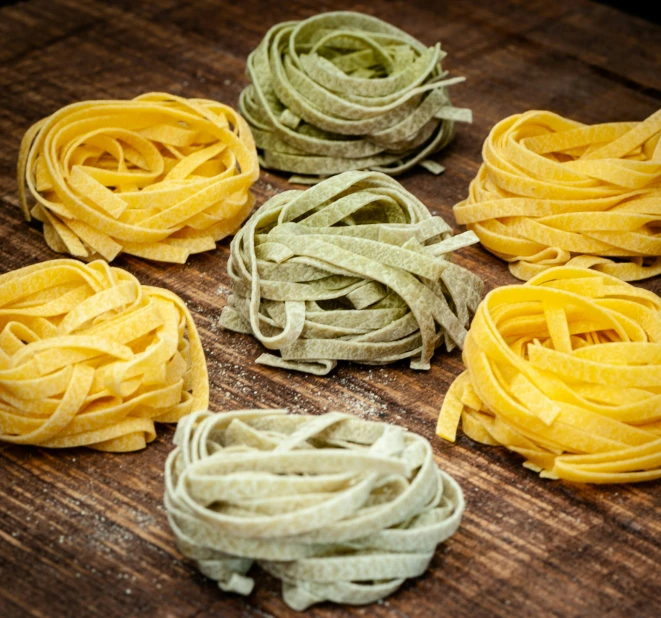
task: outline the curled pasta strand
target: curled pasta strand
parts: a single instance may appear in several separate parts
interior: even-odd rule
[[[558,267],[544,271],[522,286],[507,286],[491,291],[480,305],[467,336],[463,357],[467,370],[456,379],[446,395],[438,421],[437,435],[454,442],[459,422],[468,436],[483,444],[502,445],[526,458],[525,466],[540,473],[544,477],[591,483],[627,483],[661,478],[661,298],[651,292],[634,287],[612,276],[582,268]]]
[[[661,114],[660,110],[642,122],[626,122],[595,125],[584,125],[545,111],[532,111],[509,117],[495,125],[483,146],[483,164],[471,184],[468,198],[454,207],[456,220],[476,233],[485,248],[510,263],[510,272],[519,279],[527,280],[549,268],[564,265],[591,268],[629,282],[661,274]]]
[[[252,83],[241,94],[240,109],[252,128],[264,167],[295,173],[296,182],[312,184],[321,178],[349,170],[371,170],[396,175],[418,164],[438,175],[444,167],[428,158],[451,142],[456,121],[471,121],[471,111],[452,107],[446,89],[465,78],[449,78],[439,62],[446,56],[439,44],[429,48],[399,29],[376,18],[356,12],[341,11],[320,14],[305,20],[286,22],[272,27],[248,60],[248,74]]]
[[[249,189],[259,176],[258,158],[250,129],[241,116],[229,107],[210,100],[185,98],[164,93],[148,93],[131,100],[100,100],[71,104],[40,121],[27,131],[22,143],[18,163],[18,183],[21,208],[26,219],[34,218],[42,222],[46,241],[52,250],[86,260],[101,258],[111,261],[122,252],[158,261],[184,263],[190,254],[214,249],[217,241],[236,231],[252,209],[254,198]],[[33,207],[28,204],[29,195],[36,201]]]
[[[255,584],[248,572],[254,562],[282,581],[283,600],[298,611],[325,600],[351,604],[369,604],[395,591],[407,578],[420,576],[427,568],[438,544],[449,538],[459,526],[465,502],[459,485],[435,464],[430,444],[422,437],[390,424],[364,421],[347,414],[330,413],[319,416],[287,415],[285,410],[243,410],[217,414],[199,412],[182,419],[175,435],[176,448],[167,459],[165,471],[165,508],[180,550],[225,591],[248,595]]]
[[[425,206],[393,179],[381,173],[353,171],[330,178],[305,191],[288,191],[274,197],[257,210],[232,241],[228,270],[234,289],[221,316],[221,324],[229,329],[254,335],[265,347],[280,354],[263,354],[256,362],[323,375],[331,371],[339,359],[371,364],[383,364],[410,358],[412,368],[427,369],[436,348],[444,343],[448,349],[462,345],[470,319],[480,300],[483,282],[475,275],[451,262],[452,251],[477,242],[472,231],[456,236],[442,218],[431,215]]]
[[[106,451],[122,452],[141,449],[156,436],[154,422],[175,422],[188,413],[208,407],[208,377],[202,345],[192,317],[181,299],[167,290],[141,285],[133,275],[99,260],[87,265],[75,260],[62,259],[45,262],[0,275],[0,441],[56,448],[83,446]]]

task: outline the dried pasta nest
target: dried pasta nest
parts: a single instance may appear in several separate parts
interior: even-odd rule
[[[438,545],[457,531],[465,504],[459,484],[435,465],[430,444],[421,436],[388,424],[360,420],[346,414],[330,413],[319,416],[286,415],[284,410],[244,410],[218,414],[199,412],[182,419],[175,436],[176,449],[168,457],[165,473],[165,507],[180,550],[225,591],[249,595],[255,583],[248,573],[254,562],[282,581],[283,600],[297,611],[326,600],[342,603],[367,604],[392,593],[408,578],[420,576],[427,568]]]
[[[233,239],[228,267],[233,292],[221,316],[221,324],[229,329],[254,335],[267,349],[279,351],[279,356],[268,353],[258,357],[258,363],[324,375],[333,369],[339,359],[371,364],[384,364],[411,358],[411,368],[428,369],[436,347],[444,343],[448,350],[463,344],[470,318],[481,298],[482,282],[476,275],[450,262],[452,251],[478,241],[472,231],[452,237],[451,229],[439,216],[432,216],[425,206],[393,179],[381,173],[353,171],[330,178],[305,191],[287,191],[272,198],[257,211]]]
[[[594,125],[585,125],[545,111],[532,111],[506,118],[494,126],[483,147],[483,164],[471,184],[468,198],[454,207],[457,222],[476,232],[484,247],[509,263],[510,272],[519,279],[527,280],[549,268],[563,265],[595,269],[629,282],[661,274],[661,114],[660,110],[642,122],[623,122]]]
[[[655,293],[629,285],[614,277],[583,268],[558,267],[542,272],[524,285],[500,287],[490,292],[480,305],[467,338],[463,357],[467,369],[451,386],[445,398],[438,423],[437,434],[453,442],[460,419],[465,433],[476,441],[491,445],[503,445],[526,458],[525,466],[548,478],[595,483],[620,483],[644,481],[661,478],[661,299]]]
[[[272,28],[248,60],[248,74],[252,82],[241,94],[240,109],[252,128],[265,167],[294,173],[296,182],[312,183],[323,177],[349,170],[367,169],[396,175],[418,164],[435,173],[441,173],[443,167],[427,158],[448,144],[454,136],[454,121],[471,121],[471,111],[453,107],[448,97],[448,86],[463,81],[461,77],[449,78],[439,63],[445,55],[438,44],[429,48],[399,29],[376,18],[356,12],[329,12],[301,21],[285,22]]]
[[[83,446],[105,451],[132,451],[142,448],[156,436],[154,422],[175,422],[187,413],[208,407],[208,379],[204,355],[196,327],[182,300],[168,290],[142,285],[129,273],[101,261],[85,264],[75,260],[62,259],[40,263],[0,275],[0,441],[56,448]]]
[[[46,243],[55,251],[86,260],[101,258],[111,262],[120,252],[160,261],[184,263],[190,254],[214,249],[218,240],[235,232],[251,211],[255,200],[249,188],[259,176],[257,153],[251,133],[245,121],[231,108],[210,100],[185,98],[161,93],[149,93],[132,100],[111,100],[89,101],[69,105],[35,124],[24,136],[18,163],[18,182],[21,207],[26,220],[34,218],[42,222]],[[37,202],[33,207],[28,204],[28,193]]]

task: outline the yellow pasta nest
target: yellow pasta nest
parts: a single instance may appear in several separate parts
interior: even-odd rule
[[[524,285],[501,287],[490,292],[479,307],[466,340],[463,357],[467,370],[453,383],[444,400],[437,428],[438,436],[454,442],[460,418],[466,435],[483,444],[502,445],[526,457],[525,466],[541,472],[541,476],[593,483],[635,482],[661,478],[661,298],[651,292],[634,287],[611,276],[586,269],[559,267],[543,272]]]
[[[190,254],[215,249],[215,242],[236,231],[252,209],[254,198],[249,189],[259,176],[257,154],[249,127],[239,114],[229,107],[210,100],[190,99],[159,93],[149,93],[128,101],[89,101],[69,105],[37,123],[26,134],[22,143],[18,166],[18,182],[21,207],[28,222],[32,216],[43,223],[45,239],[52,250],[88,260],[100,257],[110,262],[121,252],[159,261],[184,263]],[[36,203],[32,208],[28,204],[26,186]]]
[[[182,300],[168,290],[141,285],[132,274],[99,260],[87,265],[75,260],[62,259],[42,263],[0,275],[0,440],[20,444],[33,444],[55,448],[85,446],[104,451],[130,451],[142,448],[155,437],[154,422],[173,422],[192,411],[206,408],[208,404],[208,379],[204,355],[196,327]]]
[[[471,185],[468,199],[454,206],[456,219],[477,234],[485,248],[510,263],[510,272],[524,281],[551,267],[565,265],[593,268],[626,281],[638,280],[661,273],[661,114],[660,110],[643,122],[623,122],[589,126],[543,111],[532,111],[507,118],[493,128],[483,147],[483,164]]]

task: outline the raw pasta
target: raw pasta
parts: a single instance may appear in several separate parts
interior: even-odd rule
[[[338,359],[370,364],[384,364],[411,358],[411,368],[428,369],[435,349],[444,342],[448,350],[463,344],[467,327],[482,295],[482,282],[476,275],[450,262],[452,251],[478,242],[472,231],[453,237],[451,229],[439,216],[432,216],[424,205],[393,179],[381,173],[353,171],[330,178],[305,191],[287,191],[272,198],[257,211],[233,239],[228,269],[234,289],[221,316],[221,324],[229,329],[254,335],[267,349],[280,351],[280,356],[268,353],[259,357],[258,363],[324,375],[334,368]]]
[[[190,254],[214,249],[216,241],[235,232],[251,211],[255,199],[249,189],[259,176],[257,155],[252,135],[245,121],[231,108],[210,100],[184,98],[163,93],[149,93],[127,101],[100,100],[72,104],[35,124],[25,135],[19,156],[18,181],[21,207],[28,222],[33,217],[42,222],[46,241],[52,250],[87,260],[100,258],[111,261],[121,252],[159,261],[184,263]],[[37,203],[30,209],[26,188]]]
[[[0,441],[56,448],[83,446],[105,451],[131,451],[143,448],[156,436],[154,422],[174,422],[190,412],[208,407],[208,380],[205,359],[198,333],[189,312],[180,298],[164,289],[142,285],[129,273],[100,261],[84,264],[76,260],[62,259],[33,265],[0,275]]]
[[[543,477],[594,483],[619,483],[645,481],[661,477],[661,298],[649,291],[639,289],[608,275],[582,268],[556,267],[539,274],[524,285],[498,288],[489,293],[478,309],[467,338],[463,356],[467,369],[452,385],[445,398],[436,431],[443,438],[454,442],[460,418],[466,435],[481,443],[503,446],[526,457],[525,466],[540,472]]]
[[[180,550],[225,591],[248,595],[255,583],[247,573],[254,562],[282,581],[283,600],[292,608],[300,611],[323,600],[352,604],[367,604],[394,592],[407,578],[423,575],[438,544],[450,537],[459,526],[465,502],[458,484],[434,463],[431,447],[425,438],[389,424],[359,420],[347,414],[330,413],[319,416],[286,415],[284,410],[245,410],[219,414],[200,411],[181,420],[175,436],[176,449],[168,457],[165,473],[165,507]]]
[[[627,281],[637,280],[661,274],[661,114],[661,109],[643,122],[623,122],[589,126],[543,111],[532,111],[507,118],[493,128],[483,147],[483,164],[471,185],[468,199],[455,206],[456,220],[475,232],[488,250],[510,263],[510,271],[516,278],[527,280],[550,267],[563,265],[589,267]]]
[[[471,110],[452,107],[446,87],[464,81],[462,77],[449,77],[439,64],[445,55],[438,44],[429,48],[399,29],[376,18],[359,13],[343,11],[324,13],[302,21],[289,21],[271,28],[261,43],[248,59],[248,74],[252,82],[241,94],[240,109],[252,128],[264,167],[296,173],[291,181],[313,183],[323,177],[349,170],[368,169],[396,175],[418,164],[438,175],[444,167],[428,158],[448,144],[454,136],[454,121],[471,122]]]

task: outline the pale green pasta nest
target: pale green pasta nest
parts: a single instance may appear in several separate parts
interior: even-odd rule
[[[244,410],[217,414],[206,412],[193,413],[180,421],[175,438],[176,449],[169,455],[165,472],[165,507],[180,550],[225,591],[248,595],[254,587],[251,568],[254,562],[282,581],[283,600],[297,611],[326,600],[359,605],[373,602],[395,591],[408,578],[420,576],[427,568],[438,544],[450,537],[459,526],[465,503],[459,485],[435,464],[429,441],[392,424],[363,421],[347,414],[330,413],[319,416],[286,415],[284,410]]]
[[[462,345],[471,319],[482,296],[482,282],[476,275],[450,261],[454,250],[478,242],[472,231],[455,236],[442,218],[431,215],[427,208],[395,180],[381,173],[352,171],[327,179],[305,191],[292,190],[277,195],[261,206],[232,240],[228,270],[234,286],[219,323],[230,330],[252,334],[267,348],[280,354],[265,353],[257,359],[258,363],[324,375],[333,369],[339,359],[369,364],[385,364],[409,358],[413,369],[428,369],[436,347],[444,343],[448,350]]]
[[[317,15],[306,20],[281,23],[272,28],[249,58],[247,70],[252,83],[241,93],[240,110],[250,125],[261,154],[261,166],[294,173],[298,182],[314,182],[320,178],[349,170],[371,170],[396,175],[418,164],[435,173],[443,172],[443,166],[427,158],[448,144],[454,136],[454,121],[471,121],[470,110],[453,107],[448,96],[448,86],[464,81],[462,77],[448,77],[440,63],[445,54],[438,44],[429,48],[401,30],[374,17],[354,12],[332,12]]]

